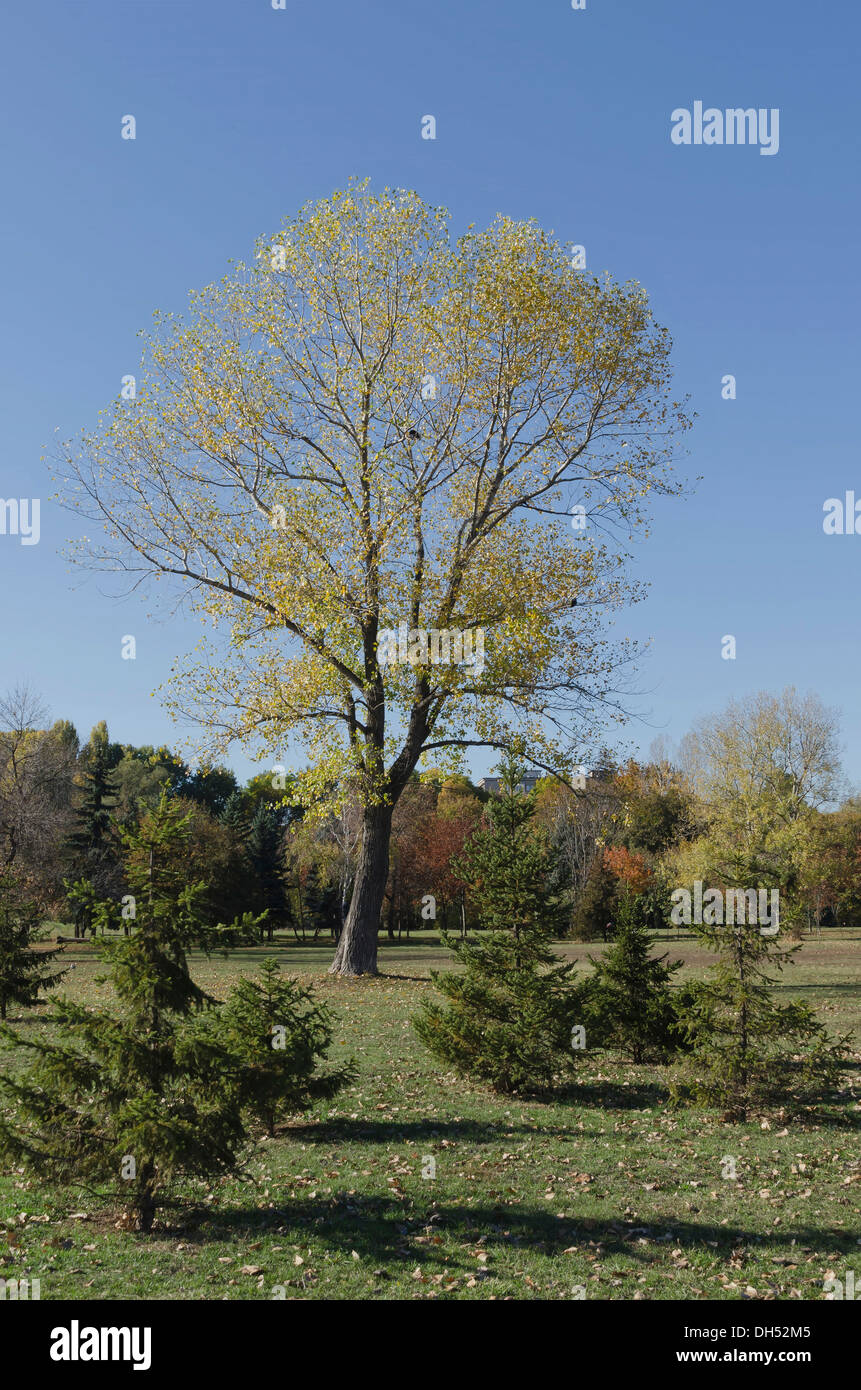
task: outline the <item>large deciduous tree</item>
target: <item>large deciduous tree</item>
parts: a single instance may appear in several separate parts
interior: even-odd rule
[[[100,567],[176,579],[223,642],[222,649],[178,671],[172,697],[176,710],[202,718],[217,749],[238,738],[270,756],[292,739],[309,748],[302,797],[331,814],[333,797],[361,805],[362,836],[349,912],[332,969],[343,974],[374,972],[394,806],[426,750],[438,760],[470,745],[516,750],[542,767],[561,767],[583,748],[595,704],[618,715],[622,698],[614,674],[632,658],[630,645],[607,643],[604,615],[638,593],[625,577],[624,542],[644,520],[647,494],[680,490],[671,473],[674,434],[689,422],[672,395],[669,334],[654,322],[643,288],[575,272],[560,247],[535,224],[499,216],[486,231],[469,230],[453,245],[445,214],[408,192],[373,193],[362,183],[307,207],[259,245],[256,258],[194,296],[187,320],[161,319],[148,343],[136,400],[117,402],[103,429],[65,451],[68,500],[105,527],[105,540],[83,542],[83,558]],[[477,632],[485,636],[484,661],[435,663],[423,633]],[[404,623],[408,647],[382,661],[381,634]]]
[[[55,848],[68,829],[71,815],[70,807],[77,752],[77,736],[72,726],[62,721],[47,729],[47,710],[37,695],[24,684],[0,696],[0,870],[10,869],[37,894],[43,908],[57,909],[63,898],[63,863]]]
[[[667,854],[669,874],[677,884],[689,884],[701,878],[708,886],[776,889],[780,894],[780,925],[799,933],[806,917],[805,868],[813,855],[820,808],[839,799],[841,783],[838,715],[812,694],[802,696],[791,686],[778,695],[762,692],[731,702],[722,714],[701,720],[683,742],[683,755],[700,800],[707,833]]]

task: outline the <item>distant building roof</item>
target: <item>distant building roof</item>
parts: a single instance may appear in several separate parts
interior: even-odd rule
[[[539,780],[546,775],[542,772],[526,772],[518,784],[516,790],[521,793],[532,791]],[[497,776],[481,778],[477,785],[483,790],[489,793],[498,794],[501,783],[501,778]]]
[[[539,771],[526,772],[515,790],[522,793],[532,791],[539,780],[551,774]],[[601,766],[590,769],[577,769],[583,772],[588,779],[595,781],[604,781],[611,780],[614,775],[613,769]],[[478,787],[488,793],[498,794],[502,779],[498,776],[489,776],[481,779],[477,782]]]

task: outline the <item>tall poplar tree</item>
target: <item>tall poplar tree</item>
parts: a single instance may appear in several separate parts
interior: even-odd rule
[[[183,589],[215,635],[213,652],[178,668],[171,702],[182,715],[197,715],[218,752],[236,738],[271,759],[292,741],[306,743],[310,770],[301,780],[301,801],[324,818],[353,801],[362,808],[362,837],[349,911],[332,969],[343,974],[374,973],[394,807],[425,752],[436,762],[466,747],[514,748],[545,769],[577,765],[597,709],[620,711],[616,669],[631,662],[631,644],[607,642],[606,615],[640,593],[625,574],[625,538],[648,521],[647,495],[680,491],[671,471],[674,435],[690,422],[672,391],[669,334],[654,321],[644,289],[575,270],[562,247],[535,224],[502,217],[451,242],[446,213],[404,190],[373,193],[362,183],[306,207],[258,244],[256,258],[193,296],[188,320],[163,317],[147,346],[134,409],[120,401],[103,429],[63,451],[66,501],[105,533],[81,544],[82,562],[129,576],[165,576]],[[475,641],[470,661],[450,634]]]

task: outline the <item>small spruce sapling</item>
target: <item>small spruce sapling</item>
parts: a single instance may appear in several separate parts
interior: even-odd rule
[[[800,946],[783,948],[774,936],[763,934],[757,924],[738,923],[729,925],[696,925],[696,933],[718,956],[705,981],[697,981],[690,987],[682,1024],[691,1045],[686,1064],[672,1083],[671,1094],[675,1104],[686,1101],[723,1110],[726,1121],[746,1121],[752,1111],[777,1106],[789,1109],[814,1104],[838,1084],[846,1063],[848,1037],[832,1039],[806,1002],[777,1003],[773,997],[774,973],[791,963]]]
[[[0,873],[0,1020],[6,1020],[9,1005],[14,1003],[26,1007],[37,1005],[41,991],[53,989],[67,972],[67,968],[53,971],[52,964],[62,953],[62,949],[33,949],[41,939],[39,907],[31,900],[9,872]]]
[[[326,1056],[332,1039],[332,1018],[326,1006],[316,1001],[311,989],[290,976],[282,977],[277,960],[268,957],[261,963],[259,980],[243,978],[211,1021],[237,1064],[235,1074],[242,1107],[253,1114],[264,1126],[268,1134],[273,1136],[278,1118],[310,1109],[315,1101],[335,1095],[342,1087],[355,1080],[356,1072],[351,1061],[327,1072],[317,1072],[318,1062]]]
[[[102,949],[118,1003],[112,1011],[88,1008],[63,997],[50,1014],[60,1042],[22,1036],[3,1024],[0,1037],[9,1046],[25,1049],[32,1061],[21,1077],[0,1071],[0,1089],[10,1104],[0,1119],[0,1153],[7,1162],[20,1164],[53,1183],[86,1187],[108,1196],[123,1193],[129,1219],[140,1231],[150,1231],[157,1208],[166,1202],[168,1189],[181,1176],[210,1177],[235,1170],[244,1133],[236,1093],[233,1060],[226,1048],[200,1036],[193,1015],[212,1003],[191,977],[186,954],[194,946],[207,950],[259,938],[259,920],[246,917],[227,928],[209,925],[203,883],[185,883],[181,850],[189,835],[189,818],[164,795],[157,809],[143,818],[139,826],[125,831],[125,876],[137,907],[130,937],[105,942]]]
[[[533,830],[534,796],[518,795],[519,771],[511,764],[504,766],[501,793],[487,804],[487,824],[473,835],[455,869],[472,886],[484,934],[474,939],[456,939],[443,932],[443,940],[464,970],[431,974],[437,989],[449,1001],[446,1006],[427,1000],[412,1026],[431,1054],[461,1073],[486,1082],[502,1094],[544,1089],[571,1060],[571,1028],[576,1019],[578,993],[571,979],[573,965],[559,962],[551,941],[559,923],[558,904],[548,888],[548,859]]]
[[[635,1064],[653,1058],[660,1060],[676,1050],[678,1042],[675,1030],[678,1021],[670,986],[673,974],[681,967],[681,960],[666,964],[667,956],[653,957],[651,934],[644,919],[647,906],[643,896],[625,892],[621,897],[617,911],[615,937],[603,959],[589,958],[595,972],[584,987],[584,1023],[590,1043],[627,1053]]]

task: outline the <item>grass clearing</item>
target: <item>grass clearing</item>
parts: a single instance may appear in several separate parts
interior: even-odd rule
[[[505,1099],[440,1070],[415,1039],[409,1021],[429,983],[429,970],[447,965],[448,954],[428,932],[404,944],[381,943],[380,977],[349,981],[325,975],[333,948],[280,945],[274,952],[286,971],[308,976],[338,1017],[332,1052],[355,1056],[361,1072],[356,1085],[254,1149],[241,1178],[187,1187],[177,1208],[163,1209],[150,1237],[117,1229],[118,1210],[87,1192],[52,1193],[18,1172],[0,1177],[0,1277],[39,1277],[42,1299],[270,1299],[278,1296],[326,1299],[571,1299],[580,1285],[589,1299],[822,1299],[824,1278],[861,1270],[861,1050],[854,1053],[853,1086],[842,1123],[770,1120],[728,1126],[711,1112],[668,1110],[666,1068],[627,1065],[607,1056],[583,1056],[577,1085],[547,1101]],[[861,933],[832,933],[809,940],[779,987],[781,995],[811,1001],[831,1032],[853,1030],[861,1048]],[[241,973],[252,974],[268,948],[253,948],[222,958],[191,957],[194,979],[220,998]],[[60,987],[82,1003],[106,1006],[111,988],[95,981],[103,967],[88,945],[66,952],[75,968]],[[701,972],[710,959],[694,938],[669,934],[659,948],[685,960],[677,980]],[[583,964],[604,947],[563,942],[559,952]],[[42,1009],[12,1014],[26,1028],[45,1028]],[[722,1177],[728,1157],[735,1160],[736,1180]]]

